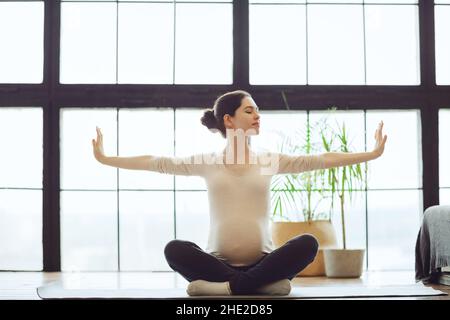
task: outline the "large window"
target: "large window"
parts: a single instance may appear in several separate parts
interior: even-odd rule
[[[279,3],[272,1],[250,0],[250,84],[368,85],[420,85],[418,10],[417,1],[352,1],[283,1]]]
[[[440,138],[439,143],[439,167],[440,179],[439,177],[440,185],[440,204],[450,205],[450,138],[450,109],[441,109],[439,113],[439,134]]]
[[[450,0],[436,0],[435,13],[435,24],[436,58],[436,83],[439,85],[450,85]]]
[[[0,4],[0,43],[1,47],[0,54],[0,83],[41,83],[43,79],[44,31],[44,1],[38,1],[30,2],[26,1],[2,1]]]
[[[64,1],[61,5],[61,83],[74,84],[78,83],[131,84],[232,84],[232,4],[228,1],[200,1],[192,2],[167,0],[165,1],[91,1],[78,2]]]
[[[0,160],[0,270],[42,270],[42,170],[43,166],[42,133],[42,108],[0,108],[0,150],[2,150]]]
[[[256,149],[276,150],[281,134],[292,134],[309,119],[320,119],[330,106],[337,106],[336,119],[345,120],[352,132],[355,151],[372,149],[375,126],[382,119],[389,137],[384,157],[369,163],[365,189],[346,205],[349,246],[367,248],[367,266],[369,270],[413,269],[414,244],[423,210],[438,203],[450,204],[449,140],[450,70],[450,0],[423,1],[411,0],[212,0],[166,0],[158,1],[136,0],[31,0],[27,1],[0,1],[0,207],[0,270],[170,270],[162,254],[165,243],[174,238],[192,240],[202,247],[206,246],[209,223],[206,185],[201,178],[167,175],[151,172],[120,170],[99,164],[93,157],[91,139],[95,137],[95,125],[104,129],[106,154],[122,156],[146,154],[180,156],[221,149],[226,141],[218,134],[211,134],[199,121],[202,112],[223,92],[241,89],[251,92],[262,111],[261,135],[251,139]],[[333,221],[340,240],[339,213],[333,212]],[[435,168],[439,161],[439,177]]]

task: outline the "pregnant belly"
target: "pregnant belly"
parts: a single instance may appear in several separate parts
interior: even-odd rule
[[[249,265],[255,263],[262,257],[263,243],[263,236],[261,228],[253,223],[251,227],[242,225],[224,226],[216,230],[215,237],[216,250],[226,259],[228,263],[235,265]]]

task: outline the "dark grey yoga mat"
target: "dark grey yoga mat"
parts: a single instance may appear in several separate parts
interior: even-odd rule
[[[420,283],[407,285],[377,286],[312,286],[304,287],[294,286],[290,294],[286,296],[251,295],[241,296],[213,296],[191,297],[187,295],[185,289],[177,288],[149,289],[141,288],[137,289],[131,288],[116,288],[112,287],[106,288],[85,288],[68,286],[59,281],[37,288],[38,295],[43,299],[166,299],[230,299],[293,299],[332,298],[384,297],[406,297],[448,295],[443,292],[430,287],[426,287]]]

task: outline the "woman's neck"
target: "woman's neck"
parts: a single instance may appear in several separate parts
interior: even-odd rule
[[[225,156],[225,164],[249,164],[251,159],[250,158],[251,150],[249,137],[247,136],[243,142],[244,139],[237,139],[237,137],[233,137],[233,139],[227,139],[227,144],[224,150]]]

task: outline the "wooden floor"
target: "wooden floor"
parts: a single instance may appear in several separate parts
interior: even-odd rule
[[[36,293],[36,288],[57,280],[72,281],[78,277],[87,275],[93,279],[92,285],[93,287],[108,283],[112,280],[124,287],[141,288],[186,288],[188,282],[177,274],[170,272],[91,272],[87,273],[61,272],[0,272],[0,300],[38,300],[40,299]],[[303,287],[308,286],[375,286],[415,284],[414,275],[414,271],[397,271],[395,272],[366,272],[360,279],[334,279],[323,277],[307,277],[295,278],[292,282],[293,286]],[[384,300],[388,299],[427,300],[450,300],[450,295],[445,296],[410,297],[392,298],[383,298]],[[438,285],[429,285],[432,287],[450,294],[450,286]]]

